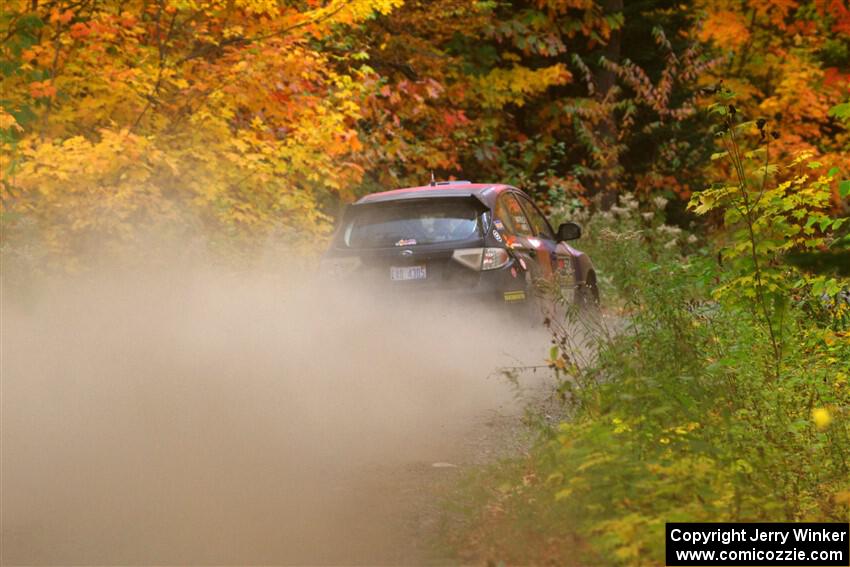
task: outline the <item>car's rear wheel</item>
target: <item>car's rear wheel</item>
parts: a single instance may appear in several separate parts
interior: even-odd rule
[[[576,290],[576,300],[577,314],[580,321],[588,328],[596,328],[601,322],[600,296],[597,279],[594,272],[589,272],[583,285]]]
[[[598,309],[600,305],[600,295],[596,276],[594,272],[589,272],[584,285],[577,289],[576,301],[579,306],[585,309]]]

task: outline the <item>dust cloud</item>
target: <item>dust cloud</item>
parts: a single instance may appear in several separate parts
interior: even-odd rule
[[[428,520],[428,488],[433,476],[457,474],[457,468],[432,466],[435,462],[459,463],[472,457],[476,427],[495,416],[521,413],[522,403],[515,388],[493,371],[504,365],[539,364],[548,348],[546,335],[504,315],[470,307],[361,290],[337,290],[311,278],[265,272],[233,274],[197,265],[147,271],[105,273],[56,282],[25,294],[3,293],[1,356],[2,564],[408,564],[428,561],[419,539]]]

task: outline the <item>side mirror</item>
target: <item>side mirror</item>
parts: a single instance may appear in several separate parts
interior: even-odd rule
[[[577,223],[571,222],[567,222],[560,225],[557,232],[557,237],[558,241],[566,241],[579,239],[581,236],[581,227]]]

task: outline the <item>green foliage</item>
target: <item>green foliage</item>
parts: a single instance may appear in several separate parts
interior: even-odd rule
[[[832,217],[831,187],[838,167],[820,174],[825,167],[808,152],[801,153],[787,165],[772,163],[770,141],[775,135],[765,118],[752,122],[740,121],[730,92],[723,90],[709,110],[721,119],[717,136],[722,149],[713,158],[728,161],[734,174],[733,182],[718,183],[694,196],[690,205],[698,215],[721,212],[730,240],[720,253],[729,265],[723,283],[713,290],[714,297],[737,305],[745,310],[748,306],[767,332],[774,354],[774,372],[779,378],[783,338],[789,320],[786,316],[789,300],[795,297],[834,298],[842,289],[842,283],[828,275],[809,275],[788,263],[785,258],[789,254],[826,250],[834,243],[836,233],[848,219]],[[745,150],[747,132],[757,132],[759,136],[754,149]]]
[[[850,332],[845,315],[850,306],[842,295],[824,299],[822,293],[849,284],[833,277],[814,279],[779,261],[789,247],[773,233],[802,225],[801,238],[830,242],[833,222],[822,222],[822,176],[803,179],[808,169],[802,161],[788,166],[795,174],[790,184],[767,185],[759,201],[750,207],[755,240],[740,226],[747,209],[727,217],[732,224],[722,232],[723,250],[741,248],[737,253],[724,252],[723,264],[693,236],[664,225],[661,200],[653,211],[628,199],[610,212],[585,219],[587,242],[609,294],[615,294],[621,315],[605,328],[588,330],[570,321],[554,326],[556,350],[551,353],[551,366],[560,379],[566,415],[561,424],[543,428],[540,443],[519,463],[497,466],[498,487],[485,481],[477,490],[478,510],[494,504],[511,517],[469,516],[454,537],[453,544],[469,557],[512,563],[584,564],[663,565],[665,521],[847,521],[850,516]],[[762,275],[762,292],[773,295],[781,289],[792,295],[783,305],[782,335],[777,334],[782,354],[779,366],[763,313],[753,309],[757,267],[746,245],[754,243]],[[707,198],[715,207],[734,207],[738,185],[732,183],[710,189]],[[521,550],[504,541],[549,542],[570,535],[582,545]],[[592,343],[597,356],[588,361],[574,345]],[[812,317],[811,304],[829,313],[821,319]],[[769,300],[770,318],[774,322],[778,301]],[[498,538],[485,526],[498,524]],[[522,518],[543,517],[537,525]]]
[[[850,102],[847,102],[836,105],[829,110],[829,115],[834,117],[844,122],[850,122]]]

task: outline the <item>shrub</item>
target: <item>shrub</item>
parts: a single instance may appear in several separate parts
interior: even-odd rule
[[[479,510],[499,504],[498,538],[492,538],[481,515],[468,516],[451,541],[466,555],[513,562],[664,564],[664,522],[679,521],[847,521],[850,517],[850,383],[850,335],[841,291],[849,283],[833,275],[810,275],[785,261],[790,253],[828,248],[844,221],[830,216],[828,197],[829,174],[810,175],[823,167],[803,155],[782,168],[769,163],[766,147],[743,153],[740,134],[750,128],[765,139],[764,123],[737,124],[727,105],[713,107],[722,119],[720,138],[736,176],[733,182],[715,185],[693,199],[696,212],[722,215],[721,250],[702,246],[692,235],[663,225],[663,202],[642,205],[627,199],[610,212],[585,219],[586,247],[593,257],[607,297],[614,296],[620,315],[590,326],[575,316],[552,322],[553,342],[550,365],[557,375],[569,417],[555,426],[543,427],[540,441],[525,459],[495,467],[502,473],[481,476],[484,485],[477,488]],[[591,358],[583,345],[592,341]],[[501,478],[497,487],[486,479]],[[554,545],[559,541],[582,545]]]

